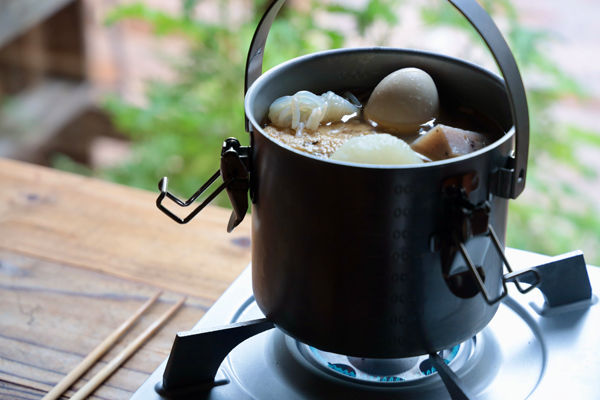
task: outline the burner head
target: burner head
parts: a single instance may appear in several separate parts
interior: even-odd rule
[[[408,371],[417,365],[420,357],[415,357],[392,359],[382,359],[366,358],[348,357],[348,361],[355,367],[364,372],[376,376],[397,375]]]
[[[417,380],[437,373],[429,360],[428,355],[414,357],[393,359],[382,359],[351,357],[323,351],[307,345],[302,345],[305,349],[304,354],[307,358],[330,374],[339,378],[370,382],[375,382],[385,384]],[[473,351],[475,340],[474,338],[469,341],[438,353],[453,370],[460,368],[469,358]]]

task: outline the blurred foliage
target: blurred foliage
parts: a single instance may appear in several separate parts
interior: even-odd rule
[[[582,100],[588,96],[577,82],[560,69],[549,56],[546,46],[554,38],[551,32],[526,27],[519,22],[518,12],[510,0],[481,0],[482,6],[496,18],[501,18],[506,24],[503,31],[521,71],[526,87],[530,116],[531,132],[526,191],[515,201],[510,202],[507,242],[509,246],[551,255],[555,255],[578,249],[584,249],[587,262],[600,265],[600,253],[597,248],[600,241],[600,222],[593,198],[584,192],[596,177],[596,171],[585,164],[581,156],[582,147],[594,148],[600,153],[600,133],[587,131],[577,127],[558,123],[553,115],[553,107],[561,100],[570,97]],[[422,19],[432,26],[448,25],[468,32],[475,46],[486,46],[483,41],[462,15],[443,2],[435,1],[422,10]],[[527,86],[529,80],[539,83]]]
[[[221,143],[226,137],[235,136],[245,145],[248,141],[244,130],[243,87],[245,61],[251,37],[267,2],[251,0],[248,19],[232,21],[229,12],[233,0],[219,0],[218,18],[201,19],[196,11],[202,0],[182,0],[181,15],[171,15],[139,3],[118,6],[109,16],[108,24],[127,19],[141,20],[151,25],[157,36],[176,35],[188,39],[189,49],[185,58],[172,63],[178,79],[169,83],[157,81],[147,83],[147,102],[142,106],[133,105],[117,97],[110,97],[104,104],[118,128],[132,138],[133,158],[123,165],[100,173],[104,177],[124,184],[155,190],[158,180],[167,174],[170,178],[170,189],[183,196],[189,196],[218,169]],[[600,239],[600,222],[590,197],[582,193],[580,180],[595,178],[595,171],[580,161],[580,146],[600,148],[600,137],[597,133],[558,124],[552,116],[552,106],[566,97],[584,98],[585,94],[577,83],[561,70],[549,56],[545,46],[554,38],[553,33],[524,26],[511,0],[479,0],[489,13],[499,20],[526,82],[531,78],[536,84],[527,87],[531,126],[531,136],[527,191],[516,201],[511,201],[509,216],[508,245],[552,255],[583,247],[588,262],[600,264],[600,255],[596,249]],[[344,45],[347,38],[344,32],[319,26],[317,17],[324,13],[341,14],[351,18],[359,34],[365,36],[374,25],[391,27],[399,22],[395,10],[401,0],[369,0],[360,8],[351,7],[340,1],[330,2],[306,0],[296,7],[285,5],[273,24],[266,48],[264,70],[297,56]],[[486,46],[465,18],[446,2],[422,0],[419,4],[422,21],[433,27],[449,26],[467,33],[474,46]],[[59,163],[68,169],[69,160],[59,159]],[[218,204],[229,206],[224,196]]]
[[[67,155],[61,153],[57,153],[52,155],[51,162],[52,167],[59,170],[66,171],[89,177],[94,176],[94,171],[90,168],[82,164],[75,161]]]
[[[240,21],[230,21],[229,10],[233,1],[219,0],[220,12],[218,18],[205,20],[195,16],[196,8],[202,1],[184,0],[181,15],[171,15],[139,3],[118,6],[108,17],[109,24],[126,19],[142,20],[151,25],[156,35],[178,35],[188,40],[189,50],[185,59],[172,64],[178,74],[175,82],[149,82],[147,86],[147,104],[138,107],[115,96],[106,101],[105,108],[111,114],[118,129],[131,137],[134,157],[124,165],[101,172],[104,178],[133,186],[154,190],[160,178],[169,175],[169,189],[184,196],[189,196],[218,169],[221,144],[226,137],[235,136],[246,146],[248,141],[244,128],[244,114],[243,107],[245,62],[251,38],[267,3],[255,0],[249,3],[253,8],[246,14],[253,17]],[[346,38],[342,32],[318,26],[315,21],[320,13],[335,12],[350,16],[363,34],[371,26],[380,21],[390,25],[398,22],[390,11],[398,0],[371,0],[361,9],[325,5],[318,1],[305,2],[302,7],[284,6],[273,24],[266,48],[264,63],[265,70],[300,55],[343,46]],[[216,203],[229,207],[226,196],[220,196]]]

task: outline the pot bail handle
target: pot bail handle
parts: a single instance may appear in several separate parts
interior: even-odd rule
[[[498,172],[498,181],[495,193],[500,197],[516,199],[524,189],[525,185],[529,143],[529,117],[525,89],[515,60],[507,43],[489,15],[475,0],[447,0],[461,12],[481,36],[491,52],[505,80],[515,130],[516,142],[516,148],[515,155],[510,157],[508,164],[505,168]],[[245,94],[262,73],[262,67],[265,44],[271,27],[274,20],[285,0],[274,0],[268,7],[258,25],[251,43],[247,59],[245,75]],[[246,131],[250,132],[249,119],[245,117]]]

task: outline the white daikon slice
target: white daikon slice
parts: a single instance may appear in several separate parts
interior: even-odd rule
[[[349,140],[337,149],[329,158],[333,160],[366,164],[389,165],[420,164],[424,161],[410,147],[406,142],[394,136],[387,134],[372,134],[353,138]]]

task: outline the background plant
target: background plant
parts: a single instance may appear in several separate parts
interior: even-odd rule
[[[188,39],[189,49],[186,58],[171,66],[178,72],[174,82],[153,81],[147,84],[147,105],[136,106],[116,97],[109,98],[104,104],[119,129],[132,138],[133,158],[118,167],[98,172],[101,176],[122,183],[152,190],[162,176],[169,175],[172,190],[187,197],[218,168],[218,153],[224,137],[235,136],[248,143],[243,128],[243,81],[245,60],[249,42],[266,2],[255,0],[247,2],[250,10],[245,21],[232,23],[229,16],[230,0],[219,0],[220,12],[218,18],[209,21],[193,16],[199,0],[183,0],[180,15],[170,15],[139,3],[117,7],[109,17],[109,24],[128,18],[142,20],[152,26],[156,35],[179,35]],[[527,86],[531,125],[531,141],[527,191],[516,201],[512,201],[509,214],[508,245],[552,255],[583,247],[588,261],[600,264],[600,258],[595,245],[600,242],[600,223],[591,198],[585,196],[585,186],[595,178],[595,171],[581,162],[578,153],[582,145],[600,149],[600,135],[577,127],[558,124],[549,110],[564,97],[585,98],[579,85],[558,68],[544,50],[547,43],[554,38],[550,32],[532,29],[520,23],[517,10],[510,0],[482,0],[481,4],[495,18],[504,21],[503,32],[511,47],[526,82],[544,82]],[[349,32],[318,25],[319,16],[328,13],[345,16],[356,28],[358,35],[366,35],[375,27],[390,28],[400,22],[396,16],[399,0],[369,0],[360,8],[346,6],[341,2],[310,1],[302,3],[303,7],[284,7],[273,25],[265,56],[265,69],[297,56],[325,49],[345,46]],[[468,33],[473,47],[485,45],[463,16],[445,2],[419,0],[420,18],[433,29],[444,26]],[[229,206],[223,198],[219,204]]]

